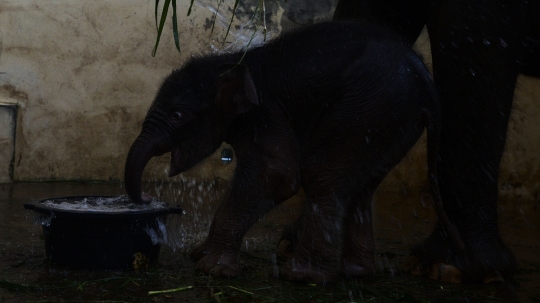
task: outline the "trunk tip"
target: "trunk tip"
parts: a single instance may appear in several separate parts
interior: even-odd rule
[[[153,198],[153,197],[147,194],[143,193],[141,196],[141,200],[142,204],[150,204],[152,202]]]
[[[149,204],[152,202],[153,198],[153,197],[147,194],[143,193],[141,195],[134,197],[130,195],[128,195],[132,201],[136,204]]]

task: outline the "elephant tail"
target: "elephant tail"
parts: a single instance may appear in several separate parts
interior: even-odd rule
[[[426,74],[429,94],[428,93],[429,102],[426,103],[430,105],[423,112],[427,134],[427,156],[428,174],[430,185],[433,206],[439,221],[451,239],[460,251],[467,249],[459,231],[449,218],[446,213],[441,197],[437,172],[437,162],[441,133],[441,111],[437,93],[432,80],[426,70]]]

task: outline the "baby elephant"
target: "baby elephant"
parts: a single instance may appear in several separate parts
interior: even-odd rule
[[[438,217],[459,245],[459,236],[444,214],[439,200],[435,169],[440,123],[439,105],[432,79],[421,61],[413,51],[382,30],[370,25],[344,22],[328,22],[314,25],[282,36],[262,46],[234,54],[204,56],[192,59],[165,79],[146,117],[140,134],[131,147],[125,167],[126,192],[137,203],[146,203],[152,198],[141,192],[141,175],[150,158],[171,151],[169,177],[188,169],[211,154],[225,141],[233,147],[237,158],[237,165],[231,187],[213,218],[208,237],[191,254],[201,271],[228,277],[241,275],[239,251],[245,232],[269,210],[297,193],[300,187],[304,189],[307,201],[304,213],[296,223],[294,232],[284,234],[279,250],[290,257],[290,262],[280,272],[286,279],[318,283],[332,281],[337,275],[364,276],[373,271],[374,241],[372,227],[371,199],[376,188],[386,175],[406,154],[427,127],[429,174]]]

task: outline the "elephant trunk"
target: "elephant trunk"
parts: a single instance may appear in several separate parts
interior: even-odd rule
[[[145,167],[151,158],[164,153],[164,151],[158,139],[148,133],[142,132],[133,143],[130,149],[126,160],[124,178],[127,195],[129,196],[131,200],[138,204],[147,204],[152,201],[152,197],[142,193],[141,179]]]

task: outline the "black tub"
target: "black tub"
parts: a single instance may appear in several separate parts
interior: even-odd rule
[[[110,199],[122,197],[98,196],[74,196],[47,199],[35,202],[24,204],[25,208],[39,213],[43,230],[47,257],[52,263],[76,268],[97,269],[125,269],[131,267],[142,259],[151,262],[157,261],[160,248],[160,244],[153,242],[147,231],[152,229],[155,233],[160,234],[158,220],[164,223],[168,214],[182,214],[183,210],[179,207],[170,207],[162,201],[163,208],[132,209],[125,211],[110,211],[66,210],[46,205],[45,203],[57,203],[75,201],[86,199]]]

